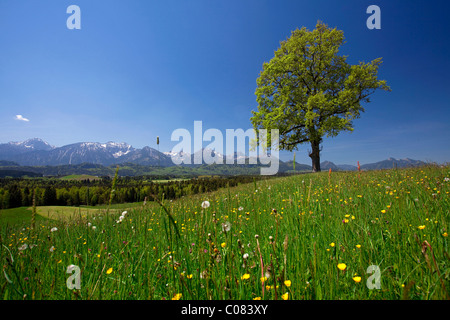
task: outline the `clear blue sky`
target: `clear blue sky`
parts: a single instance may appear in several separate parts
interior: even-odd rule
[[[384,62],[378,76],[386,80],[393,92],[376,92],[361,118],[354,121],[354,133],[342,133],[337,137],[324,140],[321,160],[329,160],[339,164],[370,163],[391,157],[450,162],[450,65],[449,16],[450,4],[446,1],[385,1],[373,0],[315,1],[213,0],[169,1],[133,0],[129,1],[75,0],[0,0],[0,142],[19,141],[35,137],[41,138],[56,146],[84,141],[103,142],[111,141],[126,142],[137,148],[147,145],[156,148],[156,136],[160,136],[160,151],[169,151],[177,143],[170,141],[171,133],[178,128],[193,130],[194,120],[203,120],[203,129],[249,129],[251,113],[257,106],[255,96],[256,80],[264,62],[271,59],[280,42],[290,36],[291,30],[305,26],[312,31],[318,19],[343,31],[347,42],[341,52],[349,56],[348,62],[369,61],[381,56]],[[370,30],[366,28],[367,6],[375,4],[381,8],[381,30]],[[66,8],[73,3],[81,7],[81,30],[68,30]],[[296,153],[297,162],[309,164],[308,145],[302,145]],[[292,154],[283,152],[282,160],[292,159]],[[19,114],[30,121],[14,119]]]

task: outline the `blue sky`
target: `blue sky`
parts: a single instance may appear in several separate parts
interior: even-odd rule
[[[360,119],[354,121],[354,133],[341,133],[337,138],[325,138],[320,159],[342,164],[370,163],[391,157],[420,159],[425,161],[450,162],[450,98],[450,53],[448,12],[450,7],[445,1],[373,1],[355,0],[333,1],[194,0],[188,1],[125,1],[41,0],[37,1],[1,0],[0,8],[0,143],[38,137],[56,146],[84,141],[103,142],[111,141],[126,142],[137,148],[147,145],[156,148],[156,136],[160,136],[160,151],[169,151],[177,142],[170,141],[171,134],[177,127],[193,131],[194,120],[203,120],[203,129],[250,129],[251,110],[256,110],[256,80],[264,62],[271,59],[280,42],[290,36],[291,30],[305,26],[312,31],[318,19],[343,31],[347,42],[340,51],[349,56],[348,61],[353,64],[382,57],[383,61],[378,78],[386,80],[393,92],[375,92]],[[366,27],[367,7],[376,3],[381,9],[381,30],[370,30]],[[81,30],[68,30],[66,8],[73,3],[81,8]],[[298,162],[309,164],[308,145],[301,145],[295,155]],[[282,152],[282,160],[292,159],[292,153]],[[19,114],[30,121],[14,119]]]

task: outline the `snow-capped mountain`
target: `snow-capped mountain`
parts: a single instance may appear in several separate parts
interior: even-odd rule
[[[171,158],[150,147],[145,147],[141,149],[136,149],[126,143],[108,142],[104,143],[92,142],[83,142],[71,144],[56,148],[39,139],[31,139],[23,142],[11,142],[0,145],[0,159],[5,160],[14,161],[21,165],[37,166],[52,165],[59,165],[89,163],[107,165],[129,162],[145,165],[171,165]]]
[[[6,153],[11,154],[17,154],[24,153],[32,151],[41,150],[48,151],[54,149],[50,144],[38,138],[32,138],[34,139],[29,139],[25,141],[19,142],[9,142],[4,144],[0,144],[0,154]]]
[[[14,161],[15,157],[19,155],[35,151],[49,151],[55,148],[43,140],[37,138],[32,138],[34,139],[29,139],[25,141],[19,142],[11,142],[0,144],[0,160],[9,160]]]
[[[253,159],[240,152],[235,152],[229,155],[225,155],[210,149],[202,149],[192,154],[181,152],[160,152],[153,148],[147,146],[137,150],[127,143],[108,142],[104,143],[92,142],[83,142],[71,144],[60,147],[55,147],[40,139],[36,138],[20,142],[11,142],[0,144],[0,161],[7,163],[11,162],[15,165],[26,166],[50,166],[88,163],[105,166],[117,164],[129,163],[148,166],[173,166],[181,156],[191,158],[191,164],[182,164],[186,166],[198,166],[194,163],[195,157],[202,155],[203,160],[202,164],[205,164],[205,155],[221,158],[223,162],[237,164],[243,163],[248,164],[254,164]],[[407,158],[398,160],[393,158],[360,166],[362,170],[384,169],[417,166],[425,164],[424,162]],[[341,170],[356,170],[355,165],[336,165],[331,162],[325,161],[321,163],[322,171],[330,168],[334,171]],[[292,163],[280,161],[280,171],[292,170]],[[307,170],[309,166],[297,164],[295,169],[300,170],[300,166],[307,166],[302,168]]]

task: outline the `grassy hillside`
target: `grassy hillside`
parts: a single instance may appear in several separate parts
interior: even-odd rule
[[[122,210],[109,212],[97,211],[67,220],[44,220],[35,231],[25,224],[15,229],[1,225],[2,245],[0,260],[14,256],[14,265],[6,265],[4,270],[13,284],[0,286],[0,298],[5,299],[22,299],[25,293],[28,299],[173,299],[215,300],[230,299],[377,299],[449,299],[450,282],[449,243],[450,167],[431,167],[365,172],[326,172],[259,181],[229,189],[164,202],[163,207],[154,203],[133,207],[124,214]],[[82,271],[81,289],[69,290],[66,285],[68,265],[78,265]]]

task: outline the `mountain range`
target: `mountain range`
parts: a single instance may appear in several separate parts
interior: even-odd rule
[[[111,166],[121,164],[130,164],[136,166],[147,166],[170,167],[176,166],[172,160],[182,156],[191,158],[191,165],[181,165],[190,168],[206,165],[194,164],[194,159],[201,152],[208,153],[212,156],[222,157],[225,162],[226,157],[231,157],[236,164],[238,160],[245,161],[245,167],[259,167],[250,163],[250,159],[243,154],[238,152],[227,156],[208,149],[203,149],[191,155],[182,153],[160,152],[153,148],[146,146],[141,149],[137,149],[126,143],[108,142],[104,143],[92,142],[83,142],[70,144],[60,147],[56,147],[38,138],[34,138],[21,142],[10,142],[0,144],[0,167],[11,169],[16,166],[65,166],[69,165],[76,166],[83,164],[92,164],[102,166]],[[390,158],[379,162],[360,165],[362,170],[387,169],[395,167],[399,168],[423,165],[425,162],[419,160]],[[358,170],[356,166],[347,164],[337,165],[329,161],[325,161],[321,163],[321,170],[344,171],[351,171]],[[293,170],[293,161],[280,161],[279,172],[288,172]],[[295,171],[311,171],[311,165],[295,163]]]

